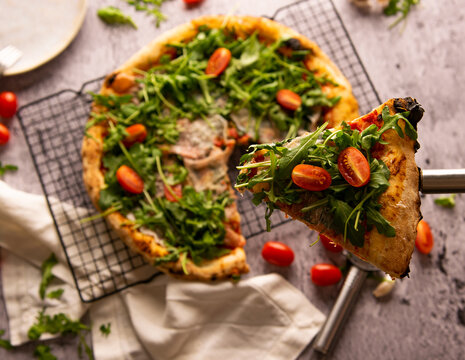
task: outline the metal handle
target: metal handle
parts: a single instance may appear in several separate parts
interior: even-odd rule
[[[420,170],[420,187],[421,191],[425,194],[442,193],[461,193],[465,192],[465,169],[442,169],[440,170]]]
[[[330,350],[337,334],[348,314],[367,276],[368,272],[352,265],[335,303],[323,326],[318,334],[313,346],[313,349],[323,354],[327,354]]]

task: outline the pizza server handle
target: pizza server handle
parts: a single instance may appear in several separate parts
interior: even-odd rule
[[[422,193],[427,194],[452,193],[465,193],[465,169],[432,169],[430,170],[426,169],[424,170],[420,170],[420,189]]]
[[[337,335],[347,317],[351,308],[356,301],[359,292],[367,276],[368,272],[354,265],[351,266],[337,299],[323,326],[317,336],[313,345],[313,349],[319,353],[326,354],[330,351]]]

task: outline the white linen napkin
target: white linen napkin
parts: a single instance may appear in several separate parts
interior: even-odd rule
[[[149,283],[136,286],[91,304],[90,309],[94,355],[97,360],[112,359],[236,359],[241,357],[267,359],[295,359],[316,334],[325,319],[324,315],[310,303],[303,294],[278,274],[269,274],[244,280],[238,283],[222,282],[211,284],[181,281],[162,276]],[[54,251],[60,263],[52,269],[56,277],[49,290],[61,287],[66,290],[60,300],[50,299],[45,300],[50,314],[62,312],[75,319],[81,317],[89,306],[81,303],[45,201],[44,197],[20,192],[0,181],[0,246],[8,251],[3,251],[2,274],[5,301],[9,318],[10,341],[14,346],[27,341],[27,331],[44,305],[38,294],[41,263]],[[106,338],[99,330],[100,325],[111,323],[111,333]]]

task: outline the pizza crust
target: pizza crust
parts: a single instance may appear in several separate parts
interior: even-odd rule
[[[358,117],[358,106],[354,97],[349,83],[339,70],[319,48],[316,44],[305,37],[279,23],[268,19],[248,16],[204,16],[170,30],[158,37],[138,52],[105,79],[101,91],[103,95],[114,93],[123,94],[130,91],[131,87],[134,83],[135,69],[146,70],[157,64],[161,56],[168,52],[167,44],[188,41],[195,37],[199,26],[205,25],[211,28],[219,28],[224,27],[235,31],[240,36],[248,36],[257,31],[261,40],[273,42],[284,37],[294,38],[298,39],[303,47],[312,50],[312,56],[308,59],[307,67],[315,71],[319,76],[326,75],[338,83],[337,87],[327,85],[326,90],[333,96],[341,96],[341,100],[325,114],[325,120],[330,122],[330,126],[336,126],[344,120]],[[192,261],[188,260],[186,265],[189,275],[184,274],[180,261],[169,263],[157,266],[164,272],[187,279],[211,280],[229,277],[234,274],[247,273],[249,269],[245,259],[245,254],[243,248],[235,248],[231,253],[214,260],[204,261],[199,265],[195,265]],[[103,144],[106,128],[104,124],[98,124],[88,129],[87,134],[83,141],[82,151],[83,167],[83,179],[92,202],[98,208],[100,192],[105,186],[102,170]],[[131,249],[143,255],[149,263],[154,263],[157,258],[167,254],[167,250],[162,245],[163,241],[141,232],[128,225],[127,220],[122,214],[115,212],[106,217],[108,222]],[[98,112],[98,107],[94,106],[93,111]]]

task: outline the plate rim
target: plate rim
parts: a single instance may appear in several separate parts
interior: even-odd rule
[[[57,49],[40,61],[31,65],[12,71],[8,69],[3,73],[3,76],[11,76],[23,74],[30,71],[34,70],[55,58],[65,50],[75,38],[79,32],[82,26],[87,12],[88,6],[88,0],[77,0],[82,3],[81,11],[78,15],[78,20],[67,38],[63,41],[61,46],[57,47]],[[14,67],[10,68],[14,70]]]

